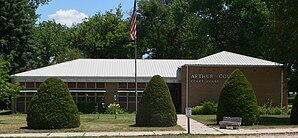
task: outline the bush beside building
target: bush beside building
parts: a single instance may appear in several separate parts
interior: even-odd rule
[[[251,125],[257,123],[259,116],[259,111],[257,103],[257,100],[252,87],[249,83],[245,76],[240,70],[236,69],[237,70],[233,71],[229,78],[228,78],[224,84],[220,94],[219,99],[217,111],[217,122],[222,121],[224,116],[231,117],[242,117],[242,124],[245,125]]]
[[[138,106],[138,109],[136,117],[136,126],[141,126],[164,127],[175,126],[177,121],[177,117],[175,109],[170,93],[169,89],[166,83],[162,77],[158,75],[154,75],[151,79],[144,91],[143,96]]]
[[[27,122],[28,128],[35,129],[53,129],[68,128],[72,128],[79,127],[80,123],[80,118],[79,114],[78,109],[74,102],[67,86],[62,80],[55,78],[50,78],[43,82],[37,91],[37,92],[33,97],[27,113]]]

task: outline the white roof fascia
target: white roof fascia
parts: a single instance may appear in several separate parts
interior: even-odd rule
[[[133,77],[95,77],[68,77],[70,76],[64,77],[63,76],[61,77],[57,76],[58,79],[59,77],[62,81],[67,82],[104,82],[109,83],[128,82],[135,82],[135,78]],[[53,76],[41,76],[43,77],[37,76],[36,77],[30,76],[31,77],[24,76],[26,77],[21,76],[20,77],[16,77],[16,81],[21,82],[44,82],[44,81]],[[163,77],[166,82],[169,83],[179,83],[181,82],[181,78]],[[149,82],[151,78],[152,77],[137,77],[137,82]]]
[[[89,92],[100,93],[104,93],[107,91],[105,90],[97,90],[89,89],[75,90],[71,89],[68,91],[73,92],[79,92],[77,93],[84,92]],[[37,89],[34,89],[30,90],[20,90],[20,93],[36,93],[37,91]]]

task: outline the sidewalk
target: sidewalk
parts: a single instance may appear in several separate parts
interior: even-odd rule
[[[209,127],[192,119],[190,119],[190,133],[193,134],[224,134],[215,129]],[[187,117],[185,115],[181,114],[179,114],[178,116],[177,114],[178,121],[177,119],[177,124],[181,126],[181,127],[185,129],[185,133],[189,132],[186,130],[188,130],[187,125]]]
[[[181,126],[181,127],[185,129],[185,131],[157,131],[135,132],[76,132],[54,133],[32,133],[12,134],[0,134],[0,137],[65,137],[94,136],[135,136],[156,135],[160,135],[173,134],[171,135],[180,134],[187,134],[187,117],[184,115],[177,115],[178,121],[177,119],[177,124]],[[224,134],[228,135],[233,134],[233,135],[242,134],[268,134],[287,133],[298,133],[298,128],[273,129],[260,129],[250,130],[246,129],[232,130],[227,129],[211,128],[196,121],[192,119],[190,119],[190,124],[191,134],[203,134],[220,135],[224,135]]]

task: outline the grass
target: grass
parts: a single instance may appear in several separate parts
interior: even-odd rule
[[[289,115],[261,115],[260,118],[260,122],[258,125],[250,126],[241,126],[242,129],[262,129],[279,128],[293,128],[293,127],[297,128],[298,126],[298,125],[291,125]],[[211,127],[218,127],[216,119],[216,115],[194,115],[191,117],[195,120]]]
[[[9,115],[0,115],[0,133],[35,133],[58,132],[114,132],[137,131],[179,131],[184,130],[184,129],[177,125],[178,126],[170,127],[138,127],[134,126],[135,122],[135,114],[119,114],[117,118],[118,119],[114,119],[114,115],[106,114],[100,114],[98,119],[95,115],[90,114],[86,115],[81,115],[81,123],[80,127],[76,128],[66,129],[62,129],[56,130],[58,129],[46,130],[35,130],[29,129],[27,128],[26,119],[26,114],[13,114]]]

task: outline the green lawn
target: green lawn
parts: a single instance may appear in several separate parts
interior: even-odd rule
[[[76,128],[69,129],[51,130],[35,130],[29,129],[27,128],[26,119],[26,114],[14,114],[10,115],[0,115],[0,133],[31,133],[54,132],[103,132],[136,131],[179,131],[184,130],[184,129],[177,125],[178,126],[170,127],[136,127],[134,126],[135,122],[135,114],[119,114],[117,119],[114,119],[114,115],[105,114],[101,114],[99,115],[99,119],[97,119],[97,116],[91,114],[89,115],[81,115],[81,123],[80,127]]]
[[[290,122],[289,115],[261,115],[260,119],[260,123],[258,125],[250,126],[241,126],[242,129],[260,129],[277,128],[287,128],[298,127],[298,125],[291,125]],[[218,127],[218,125],[216,123],[216,115],[193,115],[192,118],[198,121],[211,127]]]

